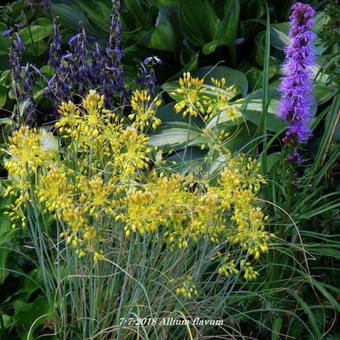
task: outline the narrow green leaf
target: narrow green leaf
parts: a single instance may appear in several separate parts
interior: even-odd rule
[[[291,292],[291,294],[296,300],[301,307],[307,315],[312,328],[314,333],[314,339],[316,339],[317,340],[322,338],[321,335],[321,333],[318,325],[316,321],[316,317],[315,316],[310,308],[307,303],[305,303],[303,299],[295,292]]]

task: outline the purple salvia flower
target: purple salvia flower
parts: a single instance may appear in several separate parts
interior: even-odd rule
[[[121,8],[121,0],[112,0],[112,10],[111,19],[110,32],[107,50],[106,52],[107,56],[107,65],[109,68],[114,67],[118,69],[113,76],[114,84],[110,79],[105,87],[105,94],[107,105],[111,101],[113,92],[119,91],[122,103],[125,104],[127,100],[127,95],[124,84],[124,73],[122,64],[122,60],[123,54],[121,44],[122,46],[122,25],[120,16]]]
[[[81,32],[70,39],[69,44],[71,48],[72,58],[67,58],[68,60],[69,71],[68,78],[70,82],[70,87],[75,90],[77,94],[81,96],[85,96],[91,87],[91,83],[90,74],[91,74],[90,67],[88,62],[90,58],[89,48],[89,44],[87,38],[86,33],[83,28]],[[67,59],[65,55],[63,59]]]
[[[148,57],[144,59],[143,63],[147,65],[152,64],[157,64],[161,65],[162,64],[162,60],[156,56],[150,56],[152,57]]]
[[[14,29],[12,28],[9,29],[4,31],[3,30],[2,35],[4,37],[8,37],[13,33]]]
[[[56,109],[62,101],[67,101],[71,99],[71,93],[68,86],[66,84],[66,78],[68,74],[68,68],[63,61],[67,57],[62,55],[62,51],[61,46],[62,42],[62,38],[55,20],[52,25],[52,39],[49,51],[49,64],[52,68],[55,74],[53,76],[48,82],[48,90],[46,94],[53,100]],[[72,53],[67,56],[72,57]]]
[[[313,102],[312,93],[312,83],[311,79],[312,73],[312,68],[315,58],[313,43],[316,35],[311,31],[313,24],[312,16],[314,15],[314,10],[310,5],[297,2],[293,5],[290,20],[290,27],[289,36],[291,41],[285,52],[286,60],[284,66],[284,76],[280,85],[281,99],[279,109],[279,116],[288,123],[288,128],[282,142],[287,143],[292,141],[293,145],[305,143],[311,135],[311,131],[309,126],[311,119],[311,107]],[[290,157],[291,161],[300,159],[297,155],[297,151],[295,148],[293,153]]]
[[[27,4],[31,7],[35,9],[39,8],[40,7],[44,8],[45,10],[49,11],[52,5],[52,0],[26,0]]]
[[[28,63],[24,69],[24,75],[22,75],[20,62],[23,51],[25,47],[19,35],[16,32],[15,38],[13,38],[12,43],[9,54],[9,62],[11,70],[14,89],[18,102],[24,103],[23,108],[23,112],[25,120],[27,125],[33,125],[36,119],[35,115],[36,109],[33,97],[33,93],[32,89],[34,82],[34,80],[31,73],[29,64]],[[14,121],[18,119],[18,117],[13,117]]]
[[[56,22],[54,21],[52,25],[52,39],[49,51],[49,63],[52,68],[55,69],[59,66],[60,62],[61,52],[61,42],[62,40]]]
[[[154,68],[155,65],[159,65],[163,63],[162,62],[158,57],[152,56],[153,57],[148,57],[144,59],[144,60],[141,64],[138,74],[137,83],[147,89],[152,98],[155,96],[156,82],[157,80]]]
[[[73,100],[76,95],[85,96],[90,89],[95,89],[105,97],[105,103],[107,107],[111,107],[116,94],[120,95],[122,105],[126,103],[128,95],[125,89],[124,82],[124,75],[122,61],[123,53],[121,48],[122,34],[122,27],[120,17],[120,11],[121,9],[120,0],[113,1],[111,20],[111,24],[109,40],[105,48],[101,48],[94,38],[87,36],[85,30],[83,30],[72,37],[68,40],[69,50],[62,54],[61,47],[61,37],[54,22],[52,29],[52,41],[49,56],[49,63],[54,71],[54,75],[48,82],[48,94],[54,102],[56,108],[58,107],[61,101]]]

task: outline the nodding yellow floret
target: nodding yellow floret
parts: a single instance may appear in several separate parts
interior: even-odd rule
[[[250,262],[246,262],[246,264],[245,262],[242,269],[244,270],[243,276],[247,281],[255,280],[259,275],[260,274],[256,271],[255,271],[253,267],[252,267]]]
[[[9,139],[9,146],[7,151],[11,158],[5,162],[5,166],[8,171],[10,176],[18,176],[21,178],[25,178],[31,172],[36,172],[41,167],[54,159],[54,153],[48,150],[44,150],[41,146],[41,138],[36,129],[31,129],[27,126],[23,126],[18,130],[13,132],[12,136]]]
[[[197,78],[193,78],[189,72],[183,74],[183,77],[179,79],[179,88],[172,94],[181,98],[176,104],[174,108],[177,113],[182,113],[183,116],[186,116],[188,114],[195,117],[201,112],[203,113],[203,109],[202,94],[204,90],[203,87],[203,80]]]
[[[237,90],[235,86],[226,86],[226,78],[219,79],[211,78],[211,81],[214,86],[210,88],[210,92],[207,91],[203,98],[203,102],[205,107],[206,112],[205,119],[207,120],[212,118],[218,114],[223,114],[227,116],[232,122],[242,117],[238,107],[229,102],[237,95]]]
[[[158,96],[152,99],[150,95],[146,90],[141,91],[137,90],[132,94],[131,101],[131,105],[132,111],[130,115],[129,114],[129,119],[133,121],[132,126],[136,128],[141,131],[143,131],[150,127],[153,129],[155,129],[160,125],[161,121],[156,115],[157,110],[161,104],[161,98]]]
[[[198,295],[198,290],[196,286],[192,281],[190,278],[184,278],[184,280],[181,287],[177,288],[175,291],[176,294],[179,295],[183,296],[185,298],[191,298]]]

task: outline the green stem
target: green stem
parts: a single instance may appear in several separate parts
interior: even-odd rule
[[[190,138],[191,129],[192,123],[192,117],[189,113],[189,122],[188,131],[185,147],[182,160],[181,169],[181,174],[183,170],[183,168],[184,162],[187,154],[188,146]]]

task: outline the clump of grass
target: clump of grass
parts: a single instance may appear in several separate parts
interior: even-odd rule
[[[130,124],[118,113],[104,109],[104,97],[92,91],[80,104],[64,103],[59,108],[61,119],[54,125],[58,136],[56,148],[46,147],[47,134],[25,126],[14,132],[9,139],[7,167],[10,181],[5,195],[11,195],[16,199],[9,212],[14,227],[20,224],[28,234],[36,252],[44,284],[44,290],[53,311],[54,329],[60,338],[105,336],[123,338],[137,334],[157,338],[173,333],[182,336],[200,332],[200,325],[194,322],[195,318],[222,318],[225,304],[237,281],[255,280],[259,275],[256,264],[262,253],[267,252],[270,235],[264,226],[266,218],[257,200],[259,190],[265,181],[259,173],[259,163],[242,155],[226,154],[226,162],[216,183],[210,183],[207,176],[190,173],[176,174],[161,161],[157,164],[152,161],[152,154],[159,154],[158,150],[149,146],[144,130],[159,125],[154,110],[161,104],[158,97],[152,99],[140,91],[133,96],[132,109],[136,112],[130,115]],[[167,318],[187,318],[191,323],[182,328],[174,330],[165,323]],[[221,333],[225,334],[229,325],[220,323]]]

